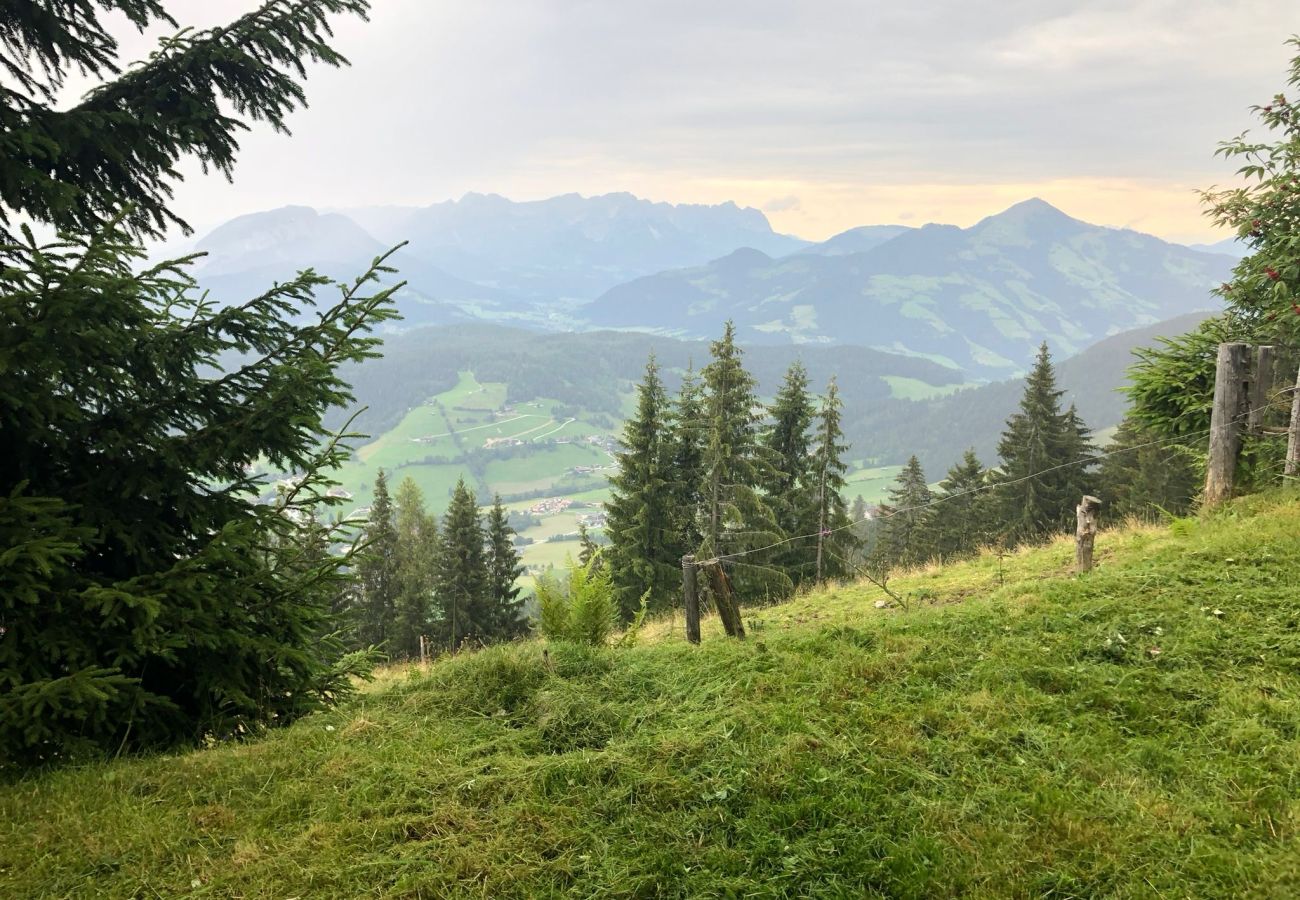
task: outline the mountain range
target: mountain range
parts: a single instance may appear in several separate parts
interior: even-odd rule
[[[1098,227],[1073,218],[1037,198],[1017,204],[966,229],[940,224],[888,232],[855,230],[793,255],[777,258],[746,247],[704,266],[661,273],[621,285],[605,293],[583,311],[592,326],[643,329],[684,336],[704,335],[725,319],[735,320],[742,340],[752,343],[850,343],[930,358],[983,380],[1010,376],[1027,368],[1039,342],[1046,340],[1062,355],[1072,354],[1111,334],[1217,305],[1208,288],[1228,277],[1233,260],[1225,255],[1203,253],[1136,232]]]
[[[587,198],[572,194],[519,204],[496,195],[470,194],[458,200],[421,207],[374,207],[322,212],[302,205],[241,216],[215,229],[196,244],[207,256],[195,272],[202,286],[222,302],[237,302],[309,266],[337,280],[351,279],[388,247],[406,242],[389,260],[407,285],[397,297],[403,320],[397,328],[487,322],[551,331],[610,329],[643,331],[686,338],[713,338],[726,317],[735,320],[742,340],[751,344],[851,344],[930,359],[970,381],[993,381],[1023,372],[1042,339],[1064,357],[1114,333],[1216,305],[1207,288],[1227,277],[1240,245],[1229,243],[1205,253],[1137,232],[1099,227],[1074,219],[1040,200],[1025,201],[965,229],[947,225],[870,225],[853,228],[818,244],[775,232],[762,212],[728,203],[713,206],[660,204],[620,193]]]

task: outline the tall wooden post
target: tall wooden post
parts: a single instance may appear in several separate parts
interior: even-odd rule
[[[700,630],[700,615],[696,581],[696,567],[694,555],[688,554],[682,557],[683,604],[685,613],[686,635],[688,641],[694,644],[699,644],[701,639]]]
[[[1206,507],[1213,507],[1232,497],[1234,474],[1241,441],[1241,425],[1239,419],[1246,401],[1245,392],[1247,343],[1220,343],[1218,350],[1214,398],[1211,417],[1211,429],[1204,501]]]
[[[1090,571],[1093,565],[1093,552],[1098,525],[1097,518],[1101,503],[1099,498],[1085,494],[1076,508],[1077,523],[1076,528],[1076,573],[1082,573]]]
[[[419,652],[421,665],[426,665],[428,661],[428,654],[427,639],[425,635],[421,634],[419,637]]]
[[[1249,403],[1248,428],[1252,434],[1259,434],[1263,428],[1271,399],[1275,353],[1274,346],[1262,345],[1256,348],[1255,366],[1251,386]]]
[[[1298,371],[1295,388],[1293,393],[1288,434],[1288,444],[1284,472],[1287,477],[1295,477],[1300,475],[1300,371]]]

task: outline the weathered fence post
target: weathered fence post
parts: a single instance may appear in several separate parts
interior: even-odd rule
[[[1258,434],[1262,431],[1270,404],[1273,385],[1273,373],[1275,354],[1274,346],[1262,345],[1256,348],[1255,366],[1251,384],[1248,419],[1248,428],[1252,434]]]
[[[1076,528],[1076,573],[1082,573],[1090,571],[1093,565],[1093,552],[1098,524],[1097,516],[1101,503],[1099,498],[1085,494],[1076,508],[1077,523]]]
[[[688,554],[682,557],[683,606],[685,615],[686,635],[688,641],[695,644],[699,644],[701,639],[700,632],[700,615],[696,581],[696,565],[694,555]]]
[[[1288,434],[1288,443],[1284,473],[1288,477],[1295,477],[1300,474],[1300,371],[1298,371],[1295,388],[1293,393]]]
[[[1241,441],[1241,428],[1239,420],[1245,401],[1246,361],[1247,344],[1233,342],[1219,344],[1217,362],[1204,502],[1206,507],[1218,505],[1231,497],[1236,463]]]
[[[427,637],[423,635],[419,635],[419,652],[421,665],[426,665],[428,661]]]
[[[727,635],[741,639],[745,639],[745,632],[738,605],[729,580],[721,564],[716,560],[704,564],[709,577],[712,594],[724,629]]]

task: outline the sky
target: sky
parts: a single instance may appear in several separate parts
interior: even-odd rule
[[[338,20],[336,45],[353,63],[345,69],[313,68],[306,86],[310,107],[292,115],[289,138],[258,127],[244,138],[233,185],[188,166],[175,208],[201,231],[238,214],[295,203],[328,208],[383,204],[424,205],[478,191],[525,201],[573,191],[587,195],[622,191],[669,202],[734,203],[763,209],[776,229],[816,240],[860,224],[945,222],[964,226],[1034,195],[1079,218],[1183,241],[1219,240],[1202,211],[1197,191],[1233,180],[1233,166],[1213,155],[1218,143],[1252,126],[1249,108],[1283,90],[1292,50],[1283,42],[1300,27],[1296,0],[909,0],[644,0],[638,4],[590,0],[375,0],[370,22]],[[256,7],[256,0],[173,0],[167,7],[182,24],[211,27]],[[127,57],[146,54],[154,35],[121,37]]]

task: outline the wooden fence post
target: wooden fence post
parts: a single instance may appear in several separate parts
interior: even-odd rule
[[[738,605],[729,580],[721,564],[715,560],[705,564],[709,577],[713,598],[726,634],[743,640],[746,636]]]
[[[1247,343],[1220,343],[1218,351],[1204,502],[1206,507],[1214,507],[1232,497],[1235,468],[1241,440],[1241,428],[1239,420],[1245,402],[1246,360]]]
[[[1251,384],[1248,419],[1248,428],[1252,434],[1258,434],[1262,431],[1271,401],[1275,352],[1274,347],[1267,345],[1261,345],[1256,348],[1255,366]]]
[[[700,632],[700,615],[696,581],[696,564],[694,555],[688,554],[682,557],[682,570],[683,602],[685,615],[686,635],[688,642],[699,645],[701,639]]]
[[[1293,393],[1288,434],[1288,443],[1284,474],[1288,477],[1295,477],[1300,474],[1300,371],[1298,371],[1295,387]]]
[[[419,636],[419,649],[421,665],[426,665],[428,661],[428,657],[427,638],[423,634]]]
[[[1093,565],[1093,553],[1098,523],[1097,516],[1101,503],[1099,498],[1085,494],[1076,508],[1077,523],[1076,528],[1076,573],[1082,573],[1090,571]]]

